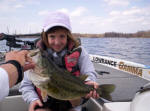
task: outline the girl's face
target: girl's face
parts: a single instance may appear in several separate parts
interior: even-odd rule
[[[55,52],[59,52],[65,48],[67,44],[67,31],[64,29],[60,29],[56,30],[53,32],[47,34],[48,38],[48,43],[51,49],[52,48]]]

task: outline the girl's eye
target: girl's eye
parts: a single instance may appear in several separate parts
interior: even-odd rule
[[[56,37],[54,35],[50,35],[49,38],[54,39]]]
[[[66,37],[65,35],[60,35],[60,39],[61,37],[62,39]]]

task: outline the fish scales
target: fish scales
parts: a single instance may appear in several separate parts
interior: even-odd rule
[[[55,65],[54,65],[53,61],[50,60],[50,62],[45,59],[47,58],[43,58],[44,63],[43,61],[42,64],[43,62],[43,66],[45,62],[49,62],[50,63],[46,66],[49,67],[48,69],[47,67],[47,72],[49,75],[52,71],[54,73],[50,75],[54,75],[50,78],[52,79],[53,77],[53,82],[51,83],[56,83],[53,85],[57,84],[58,85],[62,85],[60,86],[65,88],[65,86],[67,86],[68,90],[74,87],[71,86],[74,86],[75,89],[80,91],[80,92],[84,90],[86,91],[83,91],[87,93],[91,91],[86,89],[88,89],[89,89],[88,85],[87,88],[85,88],[85,86],[84,81],[79,81],[79,80],[78,78],[74,76],[70,73],[68,71],[61,69],[57,69],[59,68]],[[52,68],[50,70],[50,67],[52,67],[53,66],[53,70]],[[70,86],[68,89],[68,84]],[[93,88],[90,88],[90,90],[91,89]],[[55,80],[57,81],[54,81]]]

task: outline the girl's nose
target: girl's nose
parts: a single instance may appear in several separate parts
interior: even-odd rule
[[[60,41],[58,37],[56,37],[55,42],[56,45],[60,43]]]

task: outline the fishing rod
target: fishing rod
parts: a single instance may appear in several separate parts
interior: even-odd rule
[[[36,48],[36,44],[37,42],[40,38],[35,39],[37,40],[31,41],[26,41],[18,39],[15,39],[19,37],[18,35],[10,35],[2,33],[0,33],[0,41],[6,40],[6,46],[10,47],[9,48],[9,50],[7,50],[4,52],[0,52],[0,63],[4,60],[5,56],[6,53],[12,50],[12,48],[16,48],[20,50],[31,50]]]
[[[18,35],[10,35],[2,33],[0,35],[0,42],[2,40],[6,40],[6,45],[9,46],[9,51],[13,50],[11,49],[13,48],[17,48],[26,50],[30,50],[35,48],[36,46],[36,41],[38,40],[30,41],[26,41],[18,39],[15,39],[19,37]],[[21,43],[23,44],[20,44]]]

